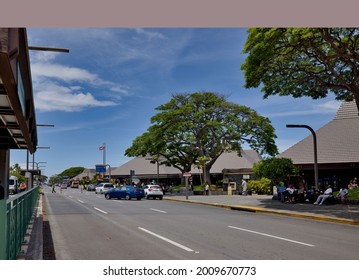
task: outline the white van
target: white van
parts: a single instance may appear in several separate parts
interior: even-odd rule
[[[9,192],[10,194],[14,194],[18,193],[19,188],[18,183],[19,185],[18,178],[15,176],[10,176],[9,179]]]

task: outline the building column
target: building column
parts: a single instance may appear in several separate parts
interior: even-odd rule
[[[9,164],[9,160],[10,154],[9,150],[0,150],[0,184],[3,190],[0,191],[2,196],[4,196],[0,198],[0,260],[5,260],[7,255],[6,252],[7,241],[6,226],[7,222],[6,215],[7,206],[6,202],[8,197],[8,192]]]

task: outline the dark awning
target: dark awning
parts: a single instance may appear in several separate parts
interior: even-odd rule
[[[32,86],[27,40],[26,29],[22,28],[0,28],[0,149],[27,149],[32,153],[36,152],[37,142],[37,134],[35,113]]]

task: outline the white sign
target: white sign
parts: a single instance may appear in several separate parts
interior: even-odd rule
[[[191,173],[189,172],[184,172],[183,175],[185,177],[190,177],[191,175]]]

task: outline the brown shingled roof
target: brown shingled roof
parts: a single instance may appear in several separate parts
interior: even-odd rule
[[[333,120],[318,130],[316,130],[318,157],[318,163],[338,163],[359,162],[359,119],[358,110],[355,101],[350,102],[343,102]],[[310,133],[310,135],[280,154],[278,157],[291,158],[294,164],[304,164],[313,163],[314,159],[313,137]]]

